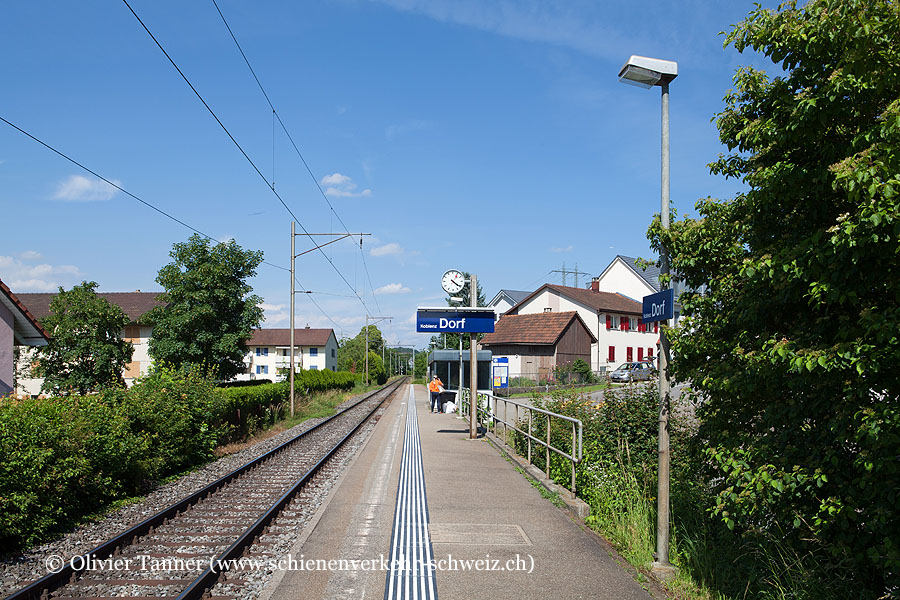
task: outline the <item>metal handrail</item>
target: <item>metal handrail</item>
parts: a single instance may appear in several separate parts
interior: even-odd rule
[[[497,424],[502,424],[504,429],[503,436],[503,443],[508,446],[507,434],[509,430],[519,433],[526,437],[528,443],[527,450],[527,461],[532,465],[532,441],[545,447],[545,475],[550,479],[550,451],[570,460],[571,474],[571,485],[570,490],[574,495],[576,491],[575,474],[575,466],[583,460],[583,423],[578,419],[517,402],[485,392],[478,392],[477,412],[483,414],[487,419],[487,423],[494,426],[495,432]],[[572,423],[572,444],[573,452],[577,446],[577,457],[551,445],[550,440],[551,422],[553,418]],[[546,420],[546,441],[532,435],[533,413],[538,413],[544,416]],[[518,428],[520,408],[527,411],[528,425],[528,432]],[[498,401],[503,402],[503,419],[499,418],[494,410]],[[508,417],[509,405],[513,405],[515,409],[514,422],[509,422]],[[462,400],[466,407],[469,403],[469,390],[463,389]],[[482,407],[482,397],[485,401],[485,407]]]

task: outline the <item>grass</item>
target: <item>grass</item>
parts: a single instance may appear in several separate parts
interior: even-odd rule
[[[589,393],[609,388],[609,384],[603,382],[582,387],[570,387],[572,388],[561,387],[555,389],[564,389],[574,391],[580,393]],[[510,398],[525,397],[530,397],[537,393],[540,394],[543,386],[534,386],[534,391],[524,392],[513,394],[509,396]]]
[[[362,384],[358,384],[351,391],[339,391],[333,390],[308,396],[295,401],[295,414],[293,418],[288,415],[268,428],[260,431],[247,439],[223,445],[215,449],[216,457],[226,456],[247,448],[312,418],[324,418],[334,415],[337,407],[353,396],[359,395],[382,387],[374,384],[367,387]]]

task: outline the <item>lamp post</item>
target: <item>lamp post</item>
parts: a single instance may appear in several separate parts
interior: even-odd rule
[[[672,578],[676,569],[669,561],[669,532],[670,510],[669,487],[669,464],[670,460],[669,437],[670,386],[668,370],[669,346],[664,329],[660,329],[659,374],[659,395],[658,476],[657,559],[651,566],[652,571],[663,579]],[[670,201],[669,196],[670,179],[669,156],[669,83],[678,75],[676,62],[632,55],[619,71],[619,81],[648,89],[655,86],[661,86],[661,227],[665,230],[669,228]],[[668,289],[669,259],[666,247],[661,244],[660,255],[661,289]]]

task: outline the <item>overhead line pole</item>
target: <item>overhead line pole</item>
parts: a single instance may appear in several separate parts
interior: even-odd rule
[[[290,289],[290,337],[289,341],[290,347],[289,372],[290,414],[292,418],[295,413],[295,392],[294,388],[295,372],[295,293],[312,293],[308,291],[295,292],[295,262],[296,258],[330,244],[352,236],[360,236],[371,235],[371,233],[340,234],[330,233],[308,233],[300,234],[308,237],[317,236],[340,236],[336,238],[298,254],[295,249],[296,227],[296,222],[292,220],[291,225],[291,242],[290,274],[291,278]]]

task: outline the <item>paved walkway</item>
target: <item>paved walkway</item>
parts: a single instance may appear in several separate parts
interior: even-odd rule
[[[433,591],[432,580],[423,579],[424,585],[398,585],[400,573],[381,570],[391,564],[392,541],[396,542],[404,515],[412,515],[412,536],[400,532],[399,539],[407,538],[438,565],[432,576],[440,600],[487,598],[493,600],[563,598],[647,600],[652,597],[623,569],[613,561],[600,541],[574,524],[566,514],[542,497],[537,490],[484,440],[469,440],[467,424],[453,415],[430,413],[425,387],[416,386],[397,396],[361,453],[333,491],[313,530],[293,550],[294,559],[336,559],[368,561],[343,570],[286,571],[276,575],[277,585],[262,595],[264,599],[278,600],[302,598],[385,598],[392,597],[430,598]],[[425,480],[410,486],[422,500],[406,501],[410,493],[402,490],[397,500],[402,465],[419,465]],[[416,416],[421,462],[413,454],[404,457],[404,445],[414,451],[406,422]],[[408,410],[413,396],[415,412]]]

